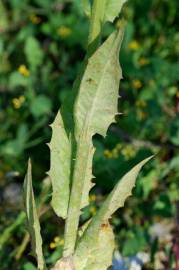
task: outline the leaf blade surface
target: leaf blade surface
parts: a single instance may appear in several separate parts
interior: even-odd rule
[[[40,225],[37,212],[33,189],[32,184],[32,183],[31,163],[29,159],[27,173],[25,177],[24,184],[24,197],[25,209],[26,213],[28,230],[31,238],[32,248],[32,255],[37,259],[38,269],[41,270],[45,270],[47,269],[45,263],[42,250],[42,240],[40,230]]]

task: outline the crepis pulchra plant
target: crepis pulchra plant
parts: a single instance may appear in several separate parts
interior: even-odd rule
[[[119,63],[119,53],[123,36],[123,27],[115,31],[101,44],[100,36],[104,25],[109,22],[113,22],[118,15],[123,5],[126,0],[82,0],[83,7],[87,15],[90,19],[90,29],[89,33],[87,53],[81,68],[80,73],[74,84],[71,95],[66,98],[52,125],[52,136],[49,144],[50,152],[50,169],[48,173],[51,181],[53,191],[52,196],[51,205],[58,217],[65,219],[65,233],[64,237],[65,241],[62,259],[58,260],[52,270],[106,270],[112,263],[112,259],[114,248],[114,235],[109,220],[111,216],[118,208],[123,207],[126,198],[130,195],[135,184],[136,178],[141,168],[151,157],[142,161],[130,170],[117,184],[105,200],[95,216],[83,226],[83,233],[79,235],[79,220],[82,209],[89,204],[89,193],[93,185],[92,165],[94,152],[92,138],[96,133],[105,136],[110,124],[115,121],[115,117],[117,113],[119,83],[122,77],[122,72]],[[47,269],[42,250],[42,240],[40,232],[40,224],[38,218],[32,185],[31,164],[29,160],[28,169],[24,184],[24,197],[28,229],[31,237],[32,247],[32,251],[37,260],[37,266],[39,270],[43,270]]]

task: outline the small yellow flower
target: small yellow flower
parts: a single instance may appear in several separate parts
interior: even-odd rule
[[[89,209],[89,210],[92,215],[95,215],[97,211],[96,206],[95,208],[94,206]]]
[[[138,65],[145,66],[143,65],[147,65],[151,62],[149,60],[143,57],[141,58],[140,58],[138,62],[140,64]]]
[[[177,91],[176,96],[178,99],[179,97],[179,91]]]
[[[105,157],[110,159],[113,158],[112,152],[108,150],[104,150],[104,155]]]
[[[60,246],[64,246],[64,239],[61,239],[59,243]]]
[[[42,20],[39,16],[35,15],[31,15],[30,18],[31,22],[34,24],[39,24]]]
[[[56,243],[52,242],[50,244],[50,249],[55,249],[56,247]]]
[[[15,109],[19,109],[21,105],[21,104],[18,98],[13,98],[12,101],[13,105]]]
[[[25,100],[25,97],[23,96],[18,97],[20,98],[13,98],[12,101],[13,105],[15,109],[19,109]]]
[[[57,33],[61,38],[65,38],[69,36],[69,34],[70,36],[72,31],[69,27],[63,26],[62,26],[57,29]]]
[[[109,159],[113,158],[112,157],[112,155],[111,151],[107,150],[104,150],[104,156]]]
[[[128,48],[131,50],[135,50],[139,49],[140,45],[138,42],[139,41],[134,40],[132,41],[128,44]]]
[[[123,149],[121,150],[123,151],[121,151],[126,160],[127,160],[134,157],[136,153],[135,149],[132,145],[128,145]]]
[[[136,89],[140,89],[142,86],[142,82],[139,80],[137,79],[132,82],[134,88]]]
[[[59,243],[61,239],[59,238],[61,237],[58,236],[54,237],[54,241],[55,243]]]
[[[29,77],[30,76],[30,72],[25,65],[20,65],[18,69],[18,72],[25,77]]]
[[[94,195],[90,195],[89,199],[91,203],[92,202],[96,201],[96,195],[92,194]]]

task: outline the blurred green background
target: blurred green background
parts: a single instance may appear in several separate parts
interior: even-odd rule
[[[179,111],[179,0],[129,0],[124,6],[122,15],[127,21],[123,45],[120,56],[120,60],[123,71],[123,78],[120,87],[119,111],[124,113],[117,118],[117,124],[111,126],[105,139],[97,135],[94,139],[94,143],[97,148],[94,159],[94,173],[97,185],[92,191],[90,198],[91,204],[84,212],[82,216],[82,222],[95,213],[106,193],[110,191],[118,179],[133,165],[143,158],[152,154],[156,154],[155,158],[142,170],[132,197],[127,202],[124,209],[115,214],[112,221],[116,235],[116,248],[124,256],[131,256],[141,252],[148,254],[149,258],[143,269],[174,269],[173,264],[179,252],[179,245],[176,241],[179,222],[177,215],[179,211]],[[25,231],[24,213],[22,211],[22,185],[28,157],[32,158],[35,191],[40,210],[45,256],[49,266],[60,256],[63,245],[63,222],[58,220],[50,207],[45,203],[50,201],[50,188],[45,173],[49,167],[49,150],[46,144],[50,141],[51,130],[49,126],[65,97],[71,94],[72,85],[85,54],[89,24],[88,20],[83,12],[80,0],[67,1],[43,0],[0,0],[0,202],[0,269],[15,269],[34,270],[33,259],[29,256],[30,248],[28,235]],[[111,32],[114,27],[120,25],[121,15],[113,24],[106,25],[103,34],[104,38]]]

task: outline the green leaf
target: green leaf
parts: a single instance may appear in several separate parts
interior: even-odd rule
[[[9,243],[9,239],[11,238],[14,231],[24,223],[25,215],[25,213],[24,212],[20,212],[14,222],[12,223],[4,229],[0,236],[0,250],[2,250],[4,246],[4,245]]]
[[[31,163],[29,159],[27,173],[24,182],[24,200],[25,208],[27,219],[27,224],[29,233],[31,238],[32,248],[32,253],[34,257],[36,257],[39,270],[46,270],[42,249],[42,240],[40,232],[40,225],[37,213],[37,211],[34,196],[32,184],[31,164]]]
[[[7,11],[4,5],[2,0],[0,0],[0,32],[5,31],[8,27],[8,23],[9,25],[8,20]]]
[[[139,225],[131,231],[127,238],[123,243],[122,250],[122,255],[125,256],[133,256],[142,250],[144,250],[147,244],[146,237],[144,230]]]
[[[29,78],[25,77],[18,72],[16,71],[14,72],[12,72],[9,77],[9,87],[12,88],[19,87],[17,86],[27,87],[27,86],[29,82]]]
[[[118,33],[114,32],[94,54],[89,60],[85,73],[84,73],[75,105],[75,112],[74,110],[76,128],[75,129],[75,136],[77,140],[86,134],[86,138],[90,137],[97,133],[105,136],[108,128],[111,123],[115,121],[115,116],[117,112],[119,82],[122,77],[122,74],[118,59],[120,46],[122,42],[123,31],[119,31]]]
[[[44,95],[40,95],[36,97],[32,100],[30,109],[32,114],[36,117],[39,117],[45,115],[43,114],[48,114],[50,113],[52,108],[52,104],[51,100]]]
[[[148,196],[152,190],[154,190],[157,185],[157,180],[159,177],[160,170],[154,169],[152,170],[145,176],[141,178],[140,184],[142,188],[143,192],[143,199],[147,199],[148,197]]]
[[[28,262],[29,263],[25,263],[23,267],[23,270],[36,270],[36,266],[35,268],[34,265],[32,263]]]
[[[68,205],[70,189],[70,175],[71,153],[71,144],[65,130],[63,120],[59,111],[52,125],[52,135],[51,142],[49,143],[51,159],[51,162],[49,174],[52,184],[53,191],[52,196],[52,201],[51,203],[54,210],[59,217],[66,218],[67,214]]]
[[[94,243],[93,251],[92,251],[91,255],[88,259],[86,263],[85,270],[106,270],[111,265],[113,256],[113,252],[115,247],[114,234],[111,226],[108,221],[101,226],[98,237]]]
[[[91,181],[92,177],[92,164],[94,149],[92,142],[92,136],[97,133],[105,136],[106,133],[109,126],[114,120],[117,113],[118,98],[119,82],[122,76],[122,73],[119,64],[119,51],[123,35],[123,31],[119,31],[119,33],[114,32],[93,55],[89,59],[80,84],[74,107],[75,137],[77,143],[74,168],[74,173],[72,179],[72,188],[69,206],[68,218],[66,228],[66,235],[68,239],[65,242],[65,256],[71,255],[73,252],[73,248],[71,243],[75,243],[76,234],[78,226],[78,220],[80,213],[80,209],[87,205],[88,201],[88,194],[92,185]],[[81,194],[81,196],[76,194]]]
[[[151,156],[138,164],[131,170],[125,175],[122,178],[112,191],[104,202],[102,206],[95,216],[94,216],[92,220],[79,242],[76,249],[75,256],[74,254],[75,265],[78,270],[84,270],[87,264],[88,258],[91,257],[94,251],[94,244],[96,240],[99,236],[101,226],[106,223],[113,213],[119,208],[124,206],[124,203],[127,197],[131,195],[132,190],[135,185],[136,179],[139,172],[141,168],[145,163],[151,159]]]
[[[114,117],[117,113],[118,94],[119,82],[122,77],[122,73],[119,64],[118,59],[119,49],[122,39],[122,31],[117,36],[114,32],[110,37],[101,47],[89,60],[87,67],[82,80],[80,88],[75,105],[75,118],[76,128],[75,130],[76,140],[82,140],[90,141],[93,135],[97,133],[105,136],[105,135],[110,124],[114,121]],[[92,176],[92,164],[94,149],[92,143],[88,143],[88,154],[86,157],[86,171],[83,189],[83,194],[81,208],[85,207],[88,203],[88,193],[92,186],[91,182]]]
[[[43,53],[42,48],[41,50],[38,40],[31,36],[26,40],[25,47],[25,54],[27,58],[27,60],[32,69],[34,69],[38,67],[38,66],[42,64],[43,58]]]
[[[104,21],[106,21],[113,22],[114,20],[119,14],[123,5],[126,1],[127,0],[108,0],[106,4],[105,15]]]

